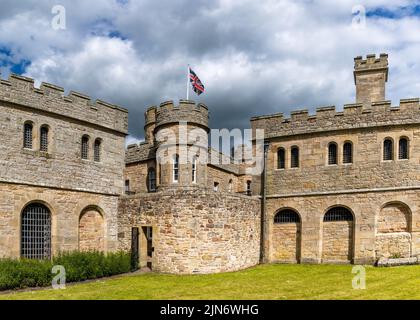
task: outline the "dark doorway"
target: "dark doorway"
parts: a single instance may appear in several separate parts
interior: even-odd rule
[[[140,261],[141,267],[146,267],[150,269],[152,269],[152,262],[154,249],[153,244],[153,228],[150,226],[143,226],[142,229],[142,235],[140,245]]]

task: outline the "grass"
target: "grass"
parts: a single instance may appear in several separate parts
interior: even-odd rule
[[[352,288],[352,279],[356,275],[352,273],[352,266],[348,265],[260,265],[253,268],[237,272],[208,275],[173,275],[150,273],[136,274],[125,276],[120,276],[110,279],[102,279],[87,283],[69,285],[63,290],[46,289],[0,294],[0,299],[165,299],[207,299],[211,300],[220,299],[420,299],[420,265],[388,268],[377,268],[370,266],[366,266],[366,290],[356,290]]]

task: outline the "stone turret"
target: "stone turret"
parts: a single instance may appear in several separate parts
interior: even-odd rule
[[[388,55],[383,53],[377,59],[374,53],[367,56],[366,60],[359,56],[354,59],[354,79],[356,87],[356,103],[360,103],[368,106],[370,103],[385,100],[385,84],[388,79]]]
[[[173,101],[168,101],[163,103],[158,107],[149,108],[146,114],[146,141],[153,142],[156,150],[156,157],[158,164],[159,188],[171,187],[205,187],[207,184],[207,174],[208,148],[208,134],[209,130],[208,123],[208,108],[202,104],[196,104],[192,101],[180,100],[180,104],[176,106]]]

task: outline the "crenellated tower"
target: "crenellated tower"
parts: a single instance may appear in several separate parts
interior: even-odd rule
[[[158,182],[159,188],[183,186],[182,187],[190,186],[192,187],[196,186],[205,187],[207,183],[207,172],[206,167],[208,155],[208,131],[209,133],[208,120],[209,116],[207,107],[202,104],[196,104],[192,101],[186,100],[180,100],[179,105],[175,105],[173,101],[162,102],[159,107],[153,106],[146,110],[145,117],[145,123],[146,141],[154,147],[156,154]]]
[[[376,58],[375,54],[369,54],[365,60],[360,56],[354,58],[354,79],[356,87],[356,103],[360,103],[368,106],[371,102],[385,101],[385,84],[388,79],[388,55],[382,52],[378,58]]]

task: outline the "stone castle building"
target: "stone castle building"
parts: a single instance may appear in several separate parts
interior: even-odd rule
[[[0,257],[48,258],[61,250],[132,250],[140,264],[161,272],[178,273],[208,273],[239,270],[263,262],[306,263],[343,263],[372,264],[382,257],[412,257],[420,255],[420,161],[420,99],[404,99],[397,108],[385,99],[385,88],[388,77],[388,56],[355,57],[354,75],[357,102],[345,106],[340,112],[333,107],[319,107],[313,116],[306,110],[292,112],[290,119],[278,114],[250,118],[252,131],[264,130],[265,147],[262,158],[246,159],[242,146],[235,151],[242,161],[208,148],[209,112],[206,106],[182,99],[177,106],[170,100],[145,112],[145,142],[124,147],[128,115],[125,109],[99,100],[92,102],[88,96],[73,91],[66,97],[62,88],[46,83],[35,89],[33,79],[15,75],[0,83]],[[260,160],[266,171],[253,173],[249,169]],[[258,143],[254,138],[253,149],[255,157]]]

